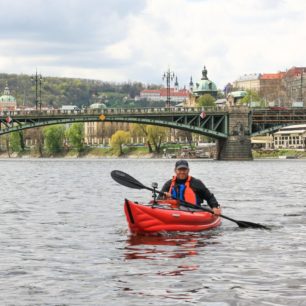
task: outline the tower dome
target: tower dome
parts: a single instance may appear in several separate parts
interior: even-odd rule
[[[217,88],[215,84],[215,83],[208,79],[207,74],[207,70],[205,66],[204,67],[202,71],[202,77],[199,81],[195,83],[193,88],[193,92],[196,96],[200,96],[205,94],[209,94],[216,98],[217,94]]]
[[[11,95],[10,90],[8,86],[5,87],[2,97],[1,95],[0,98],[0,110],[3,111],[12,111],[16,110],[17,105],[15,97]]]

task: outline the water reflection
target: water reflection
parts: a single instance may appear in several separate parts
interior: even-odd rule
[[[143,236],[145,235],[131,235],[127,240],[125,250],[125,259],[129,260],[136,259],[145,259],[154,260],[162,258],[160,257],[167,258],[186,258],[185,257],[198,255],[199,249],[205,247],[209,244],[215,244],[219,243],[214,239],[221,234],[219,230],[214,230],[204,233],[168,233]]]

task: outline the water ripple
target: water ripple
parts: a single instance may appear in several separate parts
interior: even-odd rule
[[[111,170],[121,169],[148,185],[154,180],[161,184],[172,175],[174,161],[164,160],[42,160],[10,160],[0,161],[1,172],[0,243],[0,278],[1,301],[3,305],[178,305],[209,305],[214,306],[243,305],[305,305],[306,279],[305,261],[306,245],[305,175],[306,161],[289,161],[219,162],[199,160],[189,161],[194,177],[201,177],[222,205],[224,214],[239,220],[256,222],[270,226],[273,230],[241,229],[234,223],[225,220],[219,229],[201,233],[177,233],[135,237],[129,234],[123,210],[123,199],[128,198],[145,202],[152,196],[147,191],[128,189],[111,180],[109,174]]]

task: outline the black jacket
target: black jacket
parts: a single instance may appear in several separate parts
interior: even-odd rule
[[[212,208],[219,207],[219,205],[215,197],[214,196],[203,183],[202,181],[193,177],[191,177],[190,184],[191,189],[195,192],[200,199],[201,204],[205,200],[206,200],[208,205]],[[172,180],[170,180],[166,182],[162,188],[161,192],[169,192],[169,189],[171,185]],[[184,184],[187,180],[182,180],[180,181],[176,181],[180,184]]]

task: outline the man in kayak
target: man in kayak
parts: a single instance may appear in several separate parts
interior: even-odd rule
[[[206,200],[208,205],[209,205],[216,215],[221,213],[220,207],[215,197],[214,196],[203,183],[202,181],[193,177],[189,176],[189,163],[185,160],[178,160],[175,165],[175,176],[170,180],[166,182],[162,188],[162,190],[165,194],[165,198],[171,199],[170,198],[178,199],[194,204],[196,208],[196,206],[200,206],[204,199]]]

